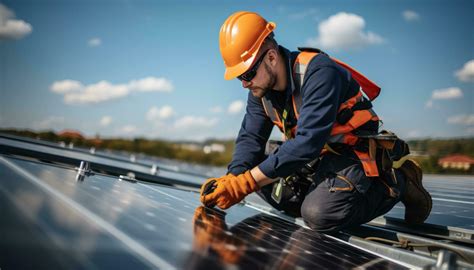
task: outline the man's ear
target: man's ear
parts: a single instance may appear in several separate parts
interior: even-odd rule
[[[276,66],[277,63],[279,58],[278,57],[278,52],[274,49],[270,49],[267,54],[268,55],[268,59],[270,63],[271,66]]]

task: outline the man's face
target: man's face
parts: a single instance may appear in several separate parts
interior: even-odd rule
[[[252,95],[258,98],[262,98],[268,91],[273,89],[276,83],[276,73],[268,63],[269,62],[268,55],[265,55],[263,61],[259,66],[256,74],[254,78],[250,81],[242,80],[242,87],[249,89],[252,93]]]

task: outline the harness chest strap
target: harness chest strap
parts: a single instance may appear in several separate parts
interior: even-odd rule
[[[289,139],[294,137],[296,135],[296,131],[297,127],[296,125],[290,128],[288,127],[287,122],[287,117],[290,115],[286,107],[283,112],[281,118],[277,110],[273,105],[271,101],[267,100],[264,96],[264,98],[262,98],[262,104],[265,111],[266,115],[270,118],[274,125],[276,125],[285,136],[285,138]]]

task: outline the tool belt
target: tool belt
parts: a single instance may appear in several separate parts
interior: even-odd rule
[[[394,198],[398,197],[400,192],[397,187],[398,183],[394,169],[394,161],[398,161],[404,157],[410,154],[409,145],[401,139],[394,133],[389,131],[384,130],[377,134],[356,134],[360,138],[358,143],[354,146],[354,150],[367,153],[370,158],[375,158],[378,170],[380,174],[380,176],[376,178],[383,183],[387,187],[390,197]]]
[[[318,168],[319,162],[322,156],[329,153],[352,156],[356,159],[355,151],[367,153],[371,158],[375,158],[380,175],[376,178],[386,186],[390,197],[395,198],[399,196],[398,184],[392,163],[399,160],[410,153],[408,145],[393,133],[385,130],[379,133],[356,134],[360,138],[357,144],[353,146],[342,144],[336,144],[326,145],[320,157],[310,162],[286,178],[281,177],[274,183],[271,196],[275,202],[289,201],[302,202],[313,182],[313,178]],[[268,155],[275,152],[283,142],[279,141],[270,140],[267,144],[265,153]]]
[[[302,202],[310,187],[313,182],[312,177],[316,171],[319,162],[319,158],[310,162],[294,173],[286,177],[280,177],[277,181],[273,183],[271,197],[275,202],[279,204],[286,201],[295,202]],[[266,145],[265,154],[268,155],[274,153],[279,147],[283,142],[281,141],[269,140]]]
[[[360,138],[358,143],[354,147],[355,150],[363,152],[367,152],[371,158],[375,157],[379,170],[384,171],[389,170],[393,168],[393,162],[398,161],[402,158],[410,153],[408,144],[404,141],[397,137],[394,133],[389,131],[384,130],[377,134],[356,134]]]
[[[312,177],[316,171],[312,166],[316,166],[320,159],[317,159],[307,164],[301,169],[296,172],[285,178],[282,177],[278,179],[278,181],[274,183],[271,196],[274,201],[278,203],[283,201],[287,201],[302,202],[308,191],[313,181]]]

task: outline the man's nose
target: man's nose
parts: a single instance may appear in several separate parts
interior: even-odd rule
[[[252,84],[250,80],[250,82],[248,81],[242,80],[242,87],[247,88]]]

